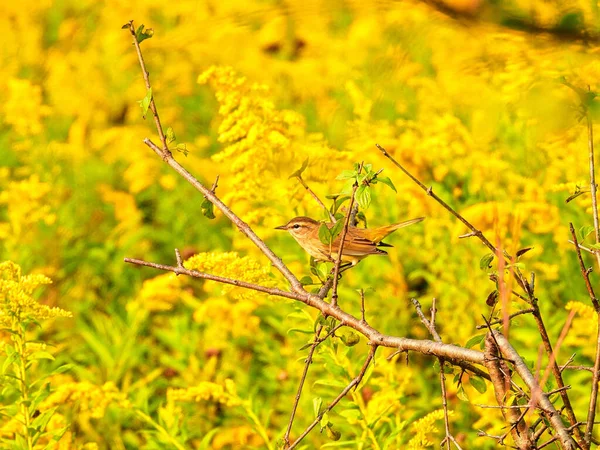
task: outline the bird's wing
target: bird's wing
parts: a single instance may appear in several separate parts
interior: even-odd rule
[[[362,256],[372,254],[384,254],[384,251],[377,248],[377,244],[367,239],[358,237],[353,237],[351,238],[347,237],[344,244],[343,253],[344,255],[355,256]],[[332,245],[333,252],[339,248],[341,236],[338,236],[334,241]]]

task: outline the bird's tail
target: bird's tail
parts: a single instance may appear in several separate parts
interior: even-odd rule
[[[384,239],[387,236],[398,229],[423,221],[426,217],[421,217],[409,220],[395,224],[390,225],[372,229],[372,233],[369,237],[373,242],[377,243]]]

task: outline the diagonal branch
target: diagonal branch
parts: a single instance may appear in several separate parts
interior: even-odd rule
[[[372,344],[372,346],[365,362],[360,372],[340,393],[330,404],[319,413],[315,419],[289,448],[291,450],[295,448],[321,420],[323,416],[334,408],[346,395],[351,389],[356,387],[359,385],[363,378],[369,365],[373,359],[378,345]]]
[[[471,230],[470,236],[475,236],[488,248],[497,256],[501,254],[491,242],[484,235],[459,213],[433,192],[432,188],[426,186],[405,168],[379,144],[375,144],[378,149],[396,166],[431,197],[458,219]],[[538,301],[534,294],[534,288],[533,281],[530,283],[526,280],[518,268],[514,266],[514,272],[518,284],[527,295],[529,303],[533,309],[532,313],[546,352],[549,357],[553,354],[553,348],[544,322],[539,308]],[[576,425],[578,422],[566,390],[561,390],[560,394],[566,410],[567,416],[571,425]],[[552,372],[559,388],[566,387],[561,372],[555,360],[551,365]],[[579,440],[583,440],[582,434],[577,425],[574,429],[576,435]],[[510,261],[514,258],[503,251],[504,256]]]
[[[424,354],[442,357],[452,364],[460,365],[469,364],[484,364],[484,358],[482,352],[453,345],[424,340],[413,339],[383,334],[358,318],[326,302],[317,295],[305,291],[297,292],[290,292],[279,289],[262,286],[242,281],[186,269],[181,267],[159,264],[126,257],[125,262],[171,272],[219,282],[299,301],[311,307],[318,309],[323,315],[332,317],[338,321],[344,326],[348,326],[365,336],[370,342],[374,342],[377,346],[395,348],[401,351],[413,351]],[[473,370],[477,370],[486,376],[481,370],[474,367]]]
[[[289,448],[290,443],[289,438],[295,415],[309,368],[312,363],[313,354],[318,345],[334,334],[337,330],[343,326],[343,324],[339,324],[330,330],[327,335],[321,338],[320,336],[323,326],[319,325],[315,333],[314,341],[309,350],[309,352],[305,361],[305,365],[300,380],[296,396],[295,397],[290,417],[284,438],[284,447],[285,449]]]
[[[171,155],[164,157],[160,148],[149,139],[144,139],[144,143],[153,150],[169,165],[207,198],[214,205],[245,235],[253,242],[289,282],[294,292],[303,292],[304,290],[300,282],[287,267],[280,258],[276,256],[272,250],[255,234],[253,230],[230,209],[209,189],[201,183],[175,160]]]
[[[321,208],[327,213],[329,218],[332,223],[336,223],[337,221],[335,217],[327,207],[320,199],[316,194],[308,185],[303,179],[299,173],[296,177],[300,183],[309,193]]]

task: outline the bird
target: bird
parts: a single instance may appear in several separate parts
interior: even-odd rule
[[[399,223],[373,228],[361,228],[349,226],[344,242],[341,261],[348,263],[348,267],[354,266],[361,260],[371,255],[383,255],[388,253],[380,247],[392,247],[392,245],[383,243],[383,239],[398,229],[423,221],[425,217],[420,217]],[[337,260],[341,237],[341,232],[330,245],[324,244],[319,237],[319,229],[323,223],[308,217],[300,216],[292,219],[286,224],[275,228],[276,230],[287,230],[303,249],[318,261],[328,261],[333,262]],[[326,226],[330,229],[335,225],[327,222]]]

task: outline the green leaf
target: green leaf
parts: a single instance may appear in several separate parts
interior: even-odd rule
[[[147,113],[152,99],[152,88],[148,89],[146,94],[144,98],[138,102],[142,110],[142,115],[145,120],[145,118]]]
[[[322,417],[321,416],[320,425],[321,429],[326,428],[329,424],[329,417],[327,413],[324,413]]]
[[[332,243],[337,237],[341,233],[344,226],[344,221],[340,220],[338,220],[332,227],[330,230],[331,238]]]
[[[468,402],[469,402],[469,400],[462,386],[462,385],[458,388],[457,393],[457,397],[463,401]]]
[[[336,379],[319,379],[313,383],[313,386],[320,385],[339,388],[343,388],[347,385],[346,384]]]
[[[5,360],[2,367],[2,374],[5,374],[9,367],[17,360],[19,356],[17,352],[12,352]]]
[[[594,232],[594,227],[592,226],[582,226],[579,230],[580,239],[583,240],[585,240],[588,236]]]
[[[176,137],[172,128],[170,127],[168,127],[166,131],[166,139],[168,145],[176,140]]]
[[[308,285],[312,285],[313,283],[313,279],[309,276],[305,276],[300,279],[300,280],[301,285],[305,286]]]
[[[175,148],[176,150],[182,153],[187,157],[187,156],[189,152],[185,143],[179,143],[181,144],[177,144]]]
[[[494,258],[494,253],[490,253],[483,256],[480,261],[480,269],[483,270],[487,270],[491,268],[491,262],[492,262]]]
[[[291,174],[287,179],[296,177],[300,178],[303,172],[304,172],[308,165],[309,159],[305,159],[300,168]]]
[[[202,214],[209,219],[213,219],[215,218],[214,211],[214,205],[205,197],[201,205]]]
[[[28,361],[45,359],[49,360],[53,360],[55,359],[53,355],[48,352],[44,351],[38,351],[29,355],[27,358]]]
[[[322,398],[321,397],[317,397],[313,399],[313,405],[314,417],[317,418],[321,411],[322,402]]]
[[[397,192],[397,190],[389,177],[377,177],[377,179],[376,180],[388,186],[395,192]]]
[[[484,379],[478,376],[471,376],[469,380],[470,384],[481,394],[485,393],[487,389],[487,385]]]
[[[145,25],[141,24],[138,28],[135,33],[137,42],[140,43],[147,39],[149,39],[153,36],[154,32],[152,28],[149,28],[145,30],[144,31]]]
[[[371,196],[370,187],[365,185],[360,185],[357,190],[355,197],[357,202],[362,209],[367,209],[371,202]]]
[[[355,178],[357,174],[356,171],[347,170],[343,170],[336,178],[338,180],[343,180]]]
[[[287,334],[289,335],[292,333],[311,334],[315,333],[311,330],[296,328],[291,328],[287,330]]]
[[[332,242],[332,238],[331,233],[329,229],[326,224],[322,223],[319,228],[318,235],[320,240],[323,244],[328,245]]]
[[[205,434],[201,441],[199,445],[198,450],[208,450],[212,448],[211,443],[212,440],[216,433],[220,431],[220,428],[213,428]]]
[[[58,407],[54,407],[44,412],[35,418],[31,424],[32,428],[33,428],[40,433],[44,431],[48,423],[54,414],[54,413],[57,408]]]
[[[476,335],[470,338],[465,345],[466,348],[470,348],[479,343],[485,338],[485,334],[479,334],[481,335]]]

